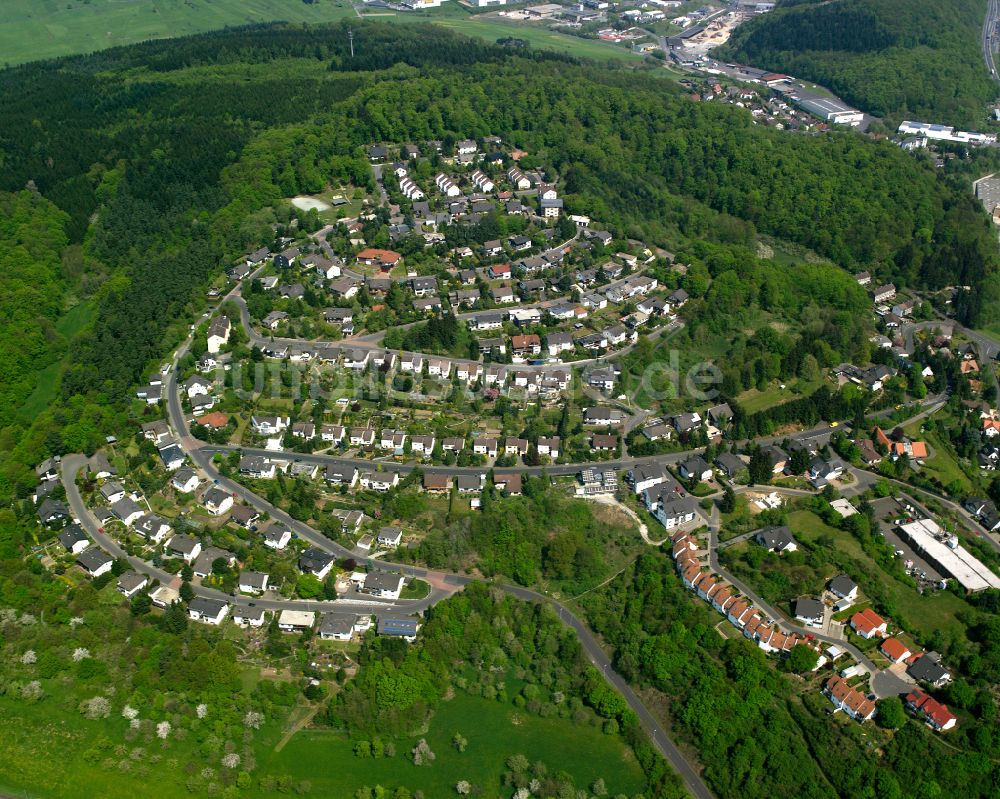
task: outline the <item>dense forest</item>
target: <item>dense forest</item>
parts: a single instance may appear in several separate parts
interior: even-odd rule
[[[981,126],[987,105],[998,94],[984,63],[979,42],[987,4],[981,0],[951,0],[947,3],[919,0],[841,0],[837,3],[788,0],[774,10],[741,26],[717,55],[814,80],[868,113],[898,121],[909,116],[953,125]]]

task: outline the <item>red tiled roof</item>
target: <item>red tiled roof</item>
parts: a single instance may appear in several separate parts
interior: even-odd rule
[[[881,651],[892,661],[896,663],[903,659],[909,655],[909,649],[896,638],[888,638],[883,641],[880,647]]]
[[[196,423],[200,425],[220,429],[226,427],[229,421],[228,417],[225,413],[219,412],[213,412],[197,418]]]

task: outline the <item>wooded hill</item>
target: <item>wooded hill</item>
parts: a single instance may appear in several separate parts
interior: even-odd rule
[[[738,28],[727,45],[718,51],[718,56],[790,74],[819,83],[852,104],[872,114],[897,122],[906,117],[962,126],[980,126],[986,114],[986,105],[997,96],[997,88],[986,69],[979,43],[987,5],[984,0],[905,0],[838,0],[831,2],[784,0],[773,12],[759,16]]]
[[[364,148],[373,141],[449,140],[495,134],[533,154],[557,172],[569,207],[606,221],[618,236],[632,236],[679,251],[697,241],[712,241],[739,263],[761,232],[811,248],[848,269],[871,269],[902,286],[974,285],[980,288],[960,311],[967,322],[981,319],[995,285],[996,248],[985,216],[963,185],[892,146],[845,133],[801,137],[755,125],[743,109],[691,102],[660,77],[580,63],[556,54],[507,49],[429,26],[410,26],[403,40],[394,26],[352,21],[357,56],[350,58],[344,27],[268,26],[139,45],[0,72],[0,95],[7,121],[0,133],[0,191],[29,193],[18,202],[57,229],[55,239],[4,227],[4,249],[49,241],[62,256],[62,270],[45,265],[46,254],[15,257],[14,271],[41,270],[26,288],[45,286],[46,302],[36,302],[29,290],[10,291],[2,299],[5,320],[31,309],[41,329],[52,330],[56,318],[82,299],[93,309],[93,323],[67,336],[48,335],[50,349],[31,358],[11,357],[10,379],[25,395],[43,370],[69,346],[58,403],[43,402],[28,418],[7,419],[2,446],[17,453],[4,461],[5,492],[24,496],[35,480],[28,467],[51,453],[96,447],[118,425],[130,391],[184,334],[208,281],[241,253],[269,242],[274,204],[294,194],[319,192],[327,182],[367,185],[371,179]]]

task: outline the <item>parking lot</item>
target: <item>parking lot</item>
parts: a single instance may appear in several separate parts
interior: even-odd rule
[[[907,571],[917,582],[920,588],[936,588],[943,577],[939,572],[916,553],[908,543],[903,540],[895,530],[893,520],[903,517],[914,518],[899,501],[893,498],[875,500],[872,504],[876,511],[880,531],[897,554],[898,558],[904,562],[912,562]]]

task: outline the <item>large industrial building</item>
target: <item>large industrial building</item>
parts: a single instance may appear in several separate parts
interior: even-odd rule
[[[864,113],[848,106],[838,100],[831,98],[794,96],[790,98],[800,107],[818,118],[831,123],[853,126],[858,126],[864,121]]]
[[[931,519],[922,519],[903,524],[898,527],[900,533],[914,548],[918,553],[943,574],[954,579],[968,592],[977,592],[992,588],[1000,588],[1000,578],[968,551],[958,544],[957,538],[943,529]]]
[[[952,126],[911,121],[903,121],[898,128],[898,134],[906,136],[922,136],[931,140],[946,141],[967,144],[983,145],[996,143],[997,138],[995,134],[987,134],[963,131],[956,131]]]

